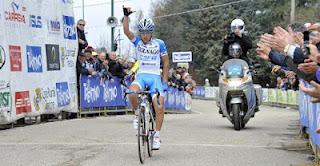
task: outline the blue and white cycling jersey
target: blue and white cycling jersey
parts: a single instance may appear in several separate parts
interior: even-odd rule
[[[151,74],[160,75],[160,65],[161,57],[167,54],[167,50],[164,41],[163,41],[159,39],[153,38],[146,44],[143,43],[140,36],[135,36],[132,42],[135,45],[137,58],[139,62],[139,68],[137,73],[140,74],[144,73],[147,74]]]

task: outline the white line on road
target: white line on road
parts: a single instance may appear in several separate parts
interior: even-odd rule
[[[120,143],[0,143],[0,146],[29,146],[27,145],[34,146],[39,146],[37,145],[46,146],[54,145],[69,146],[94,146],[113,145],[137,145],[137,143],[122,143],[118,142]],[[192,146],[211,147],[228,147],[251,148],[281,148],[281,146],[270,146],[252,145],[237,145],[231,144],[227,145],[211,144],[191,144],[193,143],[187,144],[166,144],[164,143],[161,145],[166,146]]]

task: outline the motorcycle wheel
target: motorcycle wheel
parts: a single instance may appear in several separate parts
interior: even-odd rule
[[[233,104],[232,107],[233,115],[233,119],[234,129],[239,131],[241,128],[242,127],[240,113],[240,105],[238,104]]]

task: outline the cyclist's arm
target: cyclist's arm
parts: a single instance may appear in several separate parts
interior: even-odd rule
[[[130,31],[129,26],[129,17],[128,16],[124,16],[123,25],[124,32],[126,36],[127,36],[130,41],[134,39],[135,36],[134,36],[133,32]]]
[[[163,82],[168,82],[169,70],[169,58],[168,54],[166,54],[162,56],[163,68],[163,78],[162,76]]]

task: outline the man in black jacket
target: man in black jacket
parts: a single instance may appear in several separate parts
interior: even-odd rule
[[[123,79],[125,75],[123,67],[117,60],[117,57],[116,52],[111,52],[109,55],[109,64],[108,62],[109,68],[109,72],[113,75],[111,76],[115,76],[121,79]]]
[[[84,52],[84,51],[88,45],[88,43],[85,36],[84,29],[85,24],[85,20],[81,19],[79,21],[78,19],[77,26],[78,44],[78,55],[80,55],[80,52]]]
[[[230,55],[229,54],[229,46],[233,44],[233,43],[237,43],[241,46],[242,52],[242,53],[239,58],[244,60],[250,65],[251,63],[247,55],[248,50],[252,48],[252,41],[248,35],[247,37],[244,33],[245,27],[244,22],[240,19],[236,19],[232,21],[231,26],[232,33],[228,35],[225,36],[224,41],[223,49],[222,53],[225,57],[224,61],[234,58]]]

